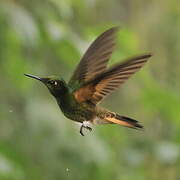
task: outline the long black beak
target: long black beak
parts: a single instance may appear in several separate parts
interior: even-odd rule
[[[38,80],[42,81],[42,77],[41,79],[40,77],[28,74],[24,74],[25,76]]]

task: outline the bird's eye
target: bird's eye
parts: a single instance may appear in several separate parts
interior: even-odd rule
[[[57,85],[57,81],[51,80],[47,82],[52,85]]]

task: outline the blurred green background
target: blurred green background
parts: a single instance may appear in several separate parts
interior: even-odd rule
[[[7,180],[98,180],[158,180],[162,179],[169,180],[176,180],[180,179],[180,75],[180,0],[151,0],[147,1],[141,0],[113,0],[109,1],[97,0],[0,0],[0,131],[0,180]],[[25,77],[22,73],[29,73],[42,76],[51,75],[59,75],[68,80],[80,58],[92,40],[105,30],[116,25],[121,25],[121,30],[118,35],[118,47],[112,57],[110,64],[120,61],[129,56],[152,51],[154,55],[142,70],[135,75],[120,89],[104,100],[103,106],[121,114],[137,119],[145,126],[145,130],[141,132],[130,129],[112,125],[96,126],[91,133],[86,133],[85,137],[80,136],[78,126],[65,118],[60,111],[55,101],[46,88],[38,82]]]

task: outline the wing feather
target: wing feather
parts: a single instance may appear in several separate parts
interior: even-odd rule
[[[143,55],[135,57],[129,59],[123,63],[117,64],[108,69],[103,73],[98,76],[94,79],[86,83],[88,84],[83,87],[83,89],[84,89],[88,88],[89,90],[91,86],[91,93],[84,95],[86,96],[82,99],[85,101],[90,101],[94,104],[96,104],[99,102],[106,96],[121,85],[136,72],[144,65],[151,56],[151,54],[145,54],[147,55]],[[76,96],[81,92],[81,88],[75,92]]]
[[[110,29],[101,34],[91,45],[86,52],[82,58],[75,71],[73,74],[73,75],[68,84],[72,89],[76,89],[83,85],[85,82],[89,81],[98,75],[105,71],[107,63],[115,47],[115,37],[117,30],[118,32],[118,27],[114,27]]]

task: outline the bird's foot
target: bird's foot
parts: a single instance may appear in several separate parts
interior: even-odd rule
[[[88,126],[84,127],[87,129],[91,132],[92,130],[92,128]]]
[[[83,137],[84,136],[83,129],[84,128],[90,131],[92,131],[92,128],[88,126],[86,126],[82,123],[81,127],[80,128],[80,133]]]

